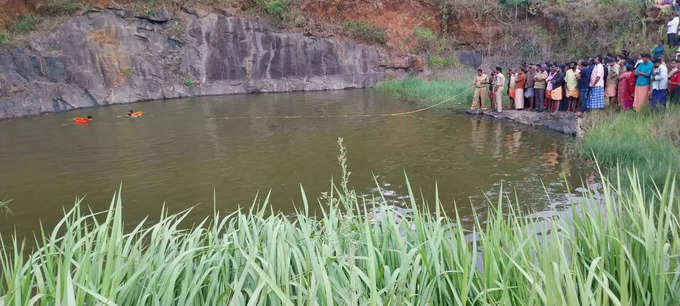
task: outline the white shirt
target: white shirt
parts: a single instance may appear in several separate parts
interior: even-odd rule
[[[667,25],[667,34],[674,34],[678,32],[678,27],[680,23],[680,18],[677,16],[676,15]]]
[[[652,89],[655,90],[666,90],[668,87],[668,73],[667,68],[665,64],[663,64],[653,70],[652,79]]]

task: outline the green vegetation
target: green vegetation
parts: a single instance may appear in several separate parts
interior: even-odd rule
[[[380,29],[374,24],[361,21],[357,20],[350,20],[343,23],[343,27],[344,31],[355,39],[370,43],[385,44],[387,41],[387,34],[385,29]]]
[[[537,58],[569,59],[603,53],[620,52],[624,50],[635,52],[644,51],[661,37],[652,28],[665,29],[666,16],[647,15],[647,8],[652,6],[654,0],[570,0],[481,0],[477,1],[457,0],[433,0],[434,4],[437,8],[443,34],[456,37],[456,24],[473,21],[483,26],[490,26],[492,31],[500,31],[493,37],[485,37],[475,42],[479,50],[489,50],[491,55],[520,56],[525,60],[527,54]],[[550,36],[541,36],[539,32],[548,26]],[[588,37],[588,39],[574,39],[577,37]]]
[[[287,1],[285,0],[262,0],[264,5],[265,11],[269,14],[277,17],[281,19],[284,15],[286,11],[287,7]]]
[[[55,16],[70,15],[76,12],[82,8],[81,4],[73,1],[74,0],[50,0],[45,3],[39,6],[36,11],[37,15],[48,16]]]
[[[430,69],[437,70],[458,66],[460,64],[456,56],[450,54],[454,53],[449,49],[450,43],[447,39],[438,37],[431,29],[420,27],[416,27],[414,30],[414,36],[416,39],[416,45],[413,51],[415,53],[423,53],[427,54]]]
[[[0,31],[0,44],[8,43],[10,39],[9,33],[7,31],[1,30]]]
[[[418,53],[427,52],[430,50],[438,49],[440,47],[438,43],[438,38],[436,34],[431,29],[422,27],[416,27],[414,30],[414,36],[416,40],[416,45],[413,51],[414,53]]]
[[[8,26],[9,31],[14,35],[18,35],[28,33],[35,29],[37,20],[33,15],[29,14],[24,14],[20,19],[10,22]]]
[[[648,182],[662,184],[669,169],[675,173],[680,171],[680,107],[669,108],[666,112],[654,113],[647,110],[640,113],[628,112],[623,113],[595,112],[588,115],[582,149],[582,154],[586,157],[595,157],[599,163],[607,168],[615,169],[617,165],[624,167],[635,166]]]
[[[311,204],[302,193],[300,212],[293,216],[269,213],[270,197],[255,201],[252,209],[223,216],[218,213],[191,229],[182,229],[181,225],[189,211],[172,216],[164,212],[158,222],[127,227],[122,218],[121,192],[114,196],[109,210],[101,214],[82,214],[79,200],[51,233],[40,233],[37,250],[28,253],[16,239],[2,245],[0,256],[0,305],[9,305],[246,305],[392,305],[669,305],[680,299],[680,240],[678,219],[672,212],[680,207],[680,202],[671,186],[652,194],[642,188],[634,173],[629,176],[634,185],[628,192],[604,180],[604,189],[598,198],[590,194],[563,219],[529,218],[500,195],[484,221],[477,219],[474,228],[466,229],[457,222],[457,215],[447,216],[437,200],[432,211],[410,191],[405,204],[414,210],[405,218],[379,197],[360,197],[343,184],[318,201],[323,213],[317,216],[308,213]]]
[[[428,56],[429,61],[429,65],[431,69],[436,70],[453,67],[458,66],[460,63],[458,59],[454,56],[446,56],[432,55],[432,54]]]
[[[389,80],[381,82],[377,85],[377,89],[404,99],[414,100],[421,103],[428,104],[433,104],[453,97],[457,97],[451,103],[462,105],[468,105],[472,99],[473,91],[471,87],[472,80],[467,78],[456,80],[438,80],[428,81],[417,78],[410,78],[402,80]],[[446,107],[450,106],[450,103],[447,103],[442,106]]]

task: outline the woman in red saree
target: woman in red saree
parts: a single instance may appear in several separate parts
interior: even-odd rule
[[[634,94],[635,86],[635,76],[632,70],[628,69],[627,71],[619,75],[618,92],[618,103],[619,107],[627,110],[633,107]]]

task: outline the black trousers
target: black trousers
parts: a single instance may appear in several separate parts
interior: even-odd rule
[[[677,46],[677,34],[675,33],[667,33],[667,44],[670,46]]]
[[[679,104],[680,106],[680,88],[674,88],[670,93],[670,102],[674,104]]]

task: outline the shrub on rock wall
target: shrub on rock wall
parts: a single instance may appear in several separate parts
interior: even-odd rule
[[[38,7],[36,11],[37,15],[48,16],[57,16],[68,15],[72,14],[76,12],[81,8],[81,4],[73,1],[74,0],[51,0],[43,4]]]
[[[343,30],[355,39],[370,43],[385,44],[387,41],[387,34],[385,29],[378,28],[375,24],[365,22],[358,20],[351,20],[343,22]]]
[[[8,28],[11,33],[15,35],[28,33],[35,29],[37,23],[37,19],[33,15],[29,14],[25,14],[17,20],[13,21],[9,23]]]
[[[10,39],[8,31],[0,30],[0,44],[3,44],[9,42]]]
[[[266,12],[271,15],[275,16],[279,18],[283,18],[287,8],[287,4],[286,0],[264,0],[263,3]]]
[[[438,8],[442,32],[448,35],[458,35],[461,27],[475,23],[481,33],[468,37],[469,41],[460,40],[463,45],[471,45],[490,54],[506,56],[510,55],[536,57],[552,56],[559,57],[575,57],[603,53],[629,51],[636,52],[649,49],[665,32],[665,24],[668,11],[654,9],[653,1],[643,0],[477,0],[433,0],[434,5]],[[487,29],[491,29],[491,36],[480,35]]]

